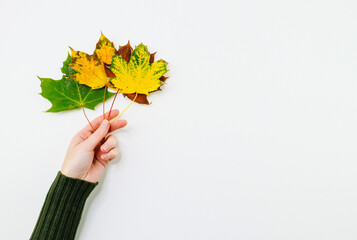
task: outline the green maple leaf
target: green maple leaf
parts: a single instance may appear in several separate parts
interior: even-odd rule
[[[61,72],[67,76],[69,77],[70,75],[74,75],[76,73],[71,66],[68,65],[71,63],[71,57],[69,53],[68,54],[67,58],[63,63],[63,67],[61,68]]]
[[[94,110],[98,104],[103,102],[105,88],[97,89],[93,89],[85,85],[79,83],[71,78],[70,75],[73,75],[75,72],[69,64],[71,63],[71,58],[69,54],[67,58],[63,63],[61,70],[65,75],[59,80],[54,80],[50,78],[42,78],[38,77],[41,81],[41,87],[42,91],[40,95],[47,99],[52,103],[52,107],[44,112],[58,112],[81,108],[82,107],[88,108]],[[106,100],[113,96],[115,93],[110,92],[106,90],[105,99]]]

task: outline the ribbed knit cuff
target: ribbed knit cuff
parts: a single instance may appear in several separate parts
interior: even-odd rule
[[[64,175],[59,171],[47,194],[46,198],[35,227],[30,239],[34,239],[38,240],[45,239],[49,239],[54,240],[61,239],[71,240],[75,238],[76,231],[78,227],[86,199],[98,183],[93,183],[78,179],[68,177]]]

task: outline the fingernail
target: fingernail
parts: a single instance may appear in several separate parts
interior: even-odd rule
[[[102,159],[105,160],[108,156],[108,154],[104,154],[103,156],[102,154]]]
[[[102,127],[107,127],[108,123],[108,120],[104,119],[101,124]]]
[[[103,145],[102,148],[103,151],[107,152],[108,150],[108,146]]]

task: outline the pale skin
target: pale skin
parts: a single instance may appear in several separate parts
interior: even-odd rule
[[[95,183],[99,181],[110,161],[117,157],[119,153],[116,137],[112,134],[108,135],[108,134],[126,126],[128,121],[124,120],[116,120],[111,124],[107,121],[116,117],[120,113],[116,109],[111,111],[109,119],[103,121],[103,115],[99,116],[91,122],[92,127],[88,124],[73,137],[69,145],[61,170],[62,174],[68,177],[75,178]],[[104,115],[106,119],[108,118],[109,112]]]

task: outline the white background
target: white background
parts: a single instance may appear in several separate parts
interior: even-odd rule
[[[169,62],[170,76],[162,91],[150,95],[151,106],[135,104],[122,116],[128,121],[128,126],[116,133],[121,153],[120,158],[110,165],[103,179],[88,199],[77,234],[77,239],[90,240],[149,240],[233,240],[240,239],[303,240],[329,239],[348,240],[357,238],[357,152],[356,148],[357,104],[357,2],[353,0],[241,1],[196,1],[192,0],[160,1],[44,1],[1,1],[0,9],[1,126],[0,209],[0,239],[29,239],[47,192],[61,166],[70,138],[87,123],[80,110],[54,114],[42,112],[52,105],[38,94],[41,90],[37,75],[57,79],[61,77],[60,67],[70,47],[92,53],[101,31],[118,47],[130,40],[133,46],[143,42],[156,56]],[[131,102],[127,98],[119,97],[115,106],[122,110]],[[102,107],[98,106],[96,111],[87,110],[91,120],[101,114]]]

